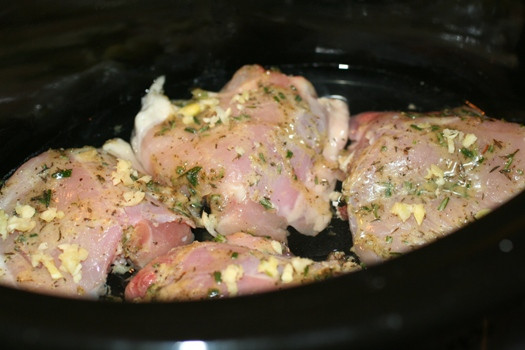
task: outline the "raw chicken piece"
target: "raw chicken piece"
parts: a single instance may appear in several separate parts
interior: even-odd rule
[[[337,155],[347,142],[349,116],[346,104],[340,100],[317,97],[312,85],[302,77],[292,77],[254,65],[241,68],[218,94],[194,89],[192,100],[171,103],[162,91],[163,77],[157,80],[142,101],[142,109],[136,118],[132,146],[144,169],[160,182],[181,188],[196,208],[206,204],[211,210],[210,215],[204,214],[201,224],[213,234],[228,234],[243,231],[258,235],[268,235],[282,242],[286,241],[288,224],[305,235],[315,235],[325,228],[331,219],[329,196],[335,186],[337,173]],[[194,215],[200,216],[200,211],[193,211]]]
[[[191,243],[193,236],[190,229],[192,223],[167,208],[163,192],[170,191],[153,183],[148,175],[143,177],[133,170],[128,162],[116,159],[105,152],[89,147],[79,149],[61,150],[51,150],[31,159],[19,168],[0,190],[0,284],[57,295],[90,297],[102,292],[110,265],[126,258],[131,260],[137,268],[143,266],[153,258],[165,253],[175,246]]]
[[[364,263],[373,264],[419,247],[437,239],[484,215],[525,188],[524,168],[525,164],[525,128],[519,125],[485,117],[481,112],[467,107],[425,114],[405,113],[364,113],[351,118],[350,137],[353,142],[349,148],[349,156],[343,161],[347,166],[348,176],[343,185],[343,192],[348,204],[348,214],[354,242],[354,250]]]
[[[126,289],[125,296],[128,301],[162,301],[189,300],[227,297],[250,294],[279,289],[315,281],[359,269],[357,264],[340,256],[321,262],[315,262],[309,259],[292,256],[283,243],[266,238],[253,236],[243,233],[235,233],[225,237],[220,235],[221,242],[195,242],[190,245],[173,249],[167,254],[154,260],[132,278]]]

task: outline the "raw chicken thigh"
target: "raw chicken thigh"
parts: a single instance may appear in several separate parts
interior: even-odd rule
[[[136,268],[143,266],[153,258],[165,253],[175,246],[192,243],[193,237],[190,228],[193,224],[180,215],[168,209],[173,196],[170,190],[154,183],[149,176],[143,176],[133,169],[128,161],[116,159],[105,152],[91,147],[84,147],[79,149],[51,150],[31,159],[19,168],[0,190],[0,283],[14,287],[65,296],[94,297],[103,291],[110,265],[121,266],[128,258]]]
[[[226,236],[218,236],[222,242],[195,242],[189,245],[172,249],[169,253],[152,261],[131,280],[126,289],[126,299],[130,301],[176,301],[227,297],[250,294],[279,289],[315,281],[360,269],[357,264],[340,256],[321,262],[315,262],[307,258],[294,257],[283,243],[267,238],[252,236],[245,233],[236,233]]]
[[[241,231],[268,236],[285,243],[289,224],[305,235],[315,235],[327,226],[331,218],[329,197],[336,184],[338,152],[346,145],[348,129],[348,110],[344,101],[317,97],[312,85],[302,77],[289,76],[254,65],[242,67],[219,93],[194,90],[192,100],[171,102],[162,92],[163,78],[157,80],[144,98],[141,112],[137,115],[132,145],[137,157],[146,171],[161,183],[179,188],[189,199],[188,213],[197,217],[199,225],[205,226],[210,233],[225,235]],[[200,218],[202,206],[207,207]]]
[[[387,259],[431,242],[484,215],[525,188],[525,128],[516,124],[488,118],[478,111],[470,108],[458,108],[436,113],[421,114],[409,113],[364,113],[351,118],[349,155],[344,161],[348,176],[343,185],[343,193],[348,203],[348,213],[354,244],[354,250],[363,262],[371,264]]]

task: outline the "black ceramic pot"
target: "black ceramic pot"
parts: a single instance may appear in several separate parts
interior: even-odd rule
[[[431,3],[416,1],[267,1],[262,3],[202,1],[78,1],[73,3],[44,0],[37,2],[19,0],[2,6],[0,13],[0,172],[6,176],[29,157],[49,148],[97,145],[114,136],[128,138],[145,89],[157,75],[167,75],[167,96],[185,98],[194,85],[212,90],[221,87],[240,65],[254,63],[278,67],[285,73],[300,74],[311,80],[320,95],[342,95],[348,100],[352,114],[368,110],[404,110],[412,103],[419,111],[430,111],[471,102],[492,116],[523,123],[525,119],[525,72],[524,5],[519,1],[468,1],[438,0]],[[342,348],[517,349],[525,346],[525,194],[521,194],[493,213],[434,244],[384,264],[357,273],[298,288],[252,296],[209,301],[141,305],[115,302],[68,300],[0,287],[0,348],[99,349],[311,349]],[[333,249],[350,249],[351,241],[346,223],[334,222],[331,230],[336,236],[323,234],[313,239],[292,234],[290,241],[295,253],[320,259]]]

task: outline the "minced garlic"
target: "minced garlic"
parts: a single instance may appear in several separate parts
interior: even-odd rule
[[[487,208],[486,208],[478,211],[474,216],[475,219],[479,219],[491,212],[491,209]]]
[[[145,197],[145,193],[141,191],[128,191],[123,193],[123,197],[124,199],[125,200],[120,203],[124,206],[133,206],[139,204]]]
[[[36,211],[35,208],[34,208],[29,205],[17,205],[15,209],[15,212],[22,218],[32,218],[34,215]]]
[[[283,270],[283,272],[281,276],[281,281],[284,283],[289,283],[293,281],[293,275],[294,269],[291,263],[287,263],[289,264],[286,264]]]
[[[36,211],[34,208],[28,205],[19,205],[15,208],[15,212],[19,215],[14,215],[8,219],[6,228],[7,232],[12,232],[16,230],[23,232],[27,232],[32,230],[36,226],[36,222],[31,219],[34,215]]]
[[[309,265],[313,264],[313,260],[307,258],[295,257],[291,259],[291,263],[296,273],[306,275],[307,269]]]
[[[409,204],[398,202],[396,202],[391,209],[391,213],[395,214],[396,215],[404,222],[411,216],[412,212],[412,206]]]
[[[464,138],[462,142],[463,147],[467,148],[474,144],[476,142],[477,138],[474,134],[470,133],[464,137]]]
[[[54,207],[50,207],[41,213],[39,217],[43,220],[47,222],[50,222],[56,218],[56,219],[60,219],[64,217],[65,215],[63,211],[57,210],[58,209]]]
[[[455,150],[454,139],[455,138],[459,135],[459,131],[458,130],[444,129],[443,131],[443,135],[447,140],[448,152],[450,153],[454,153]]]
[[[37,267],[40,263],[46,268],[53,279],[59,279],[63,277],[57,267],[55,266],[53,257],[48,254],[46,254],[42,251],[48,246],[41,245],[38,250],[40,250],[31,256],[31,263],[33,267]]]
[[[118,159],[116,170],[111,173],[113,185],[117,185],[122,182],[123,184],[128,186],[133,184],[133,180],[130,176],[132,172],[132,164],[130,161],[122,159]]]
[[[228,292],[231,296],[235,296],[238,292],[237,281],[241,279],[244,273],[243,266],[235,264],[230,264],[225,269],[221,271],[221,279],[226,285]]]
[[[152,177],[149,175],[145,175],[141,177],[136,181],[147,184],[148,183],[152,180]]]
[[[282,255],[283,249],[281,243],[275,240],[271,240],[271,242],[270,243],[273,249],[277,254]]]
[[[193,121],[193,117],[197,115],[201,110],[200,104],[196,103],[191,103],[181,108],[178,112],[184,116],[183,121],[184,124],[191,124]],[[189,123],[185,122],[186,117],[187,117],[191,118]]]
[[[258,266],[258,272],[261,272],[266,274],[271,277],[277,277],[279,273],[278,270],[278,266],[279,262],[275,257],[271,256],[267,259],[261,260]]]
[[[57,247],[63,251],[59,256],[61,263],[60,269],[61,271],[70,273],[73,277],[74,282],[77,283],[82,279],[82,267],[81,262],[87,259],[88,255],[88,251],[77,244],[61,244]]]
[[[217,233],[215,229],[217,225],[217,220],[215,215],[213,214],[209,214],[204,211],[203,212],[201,218],[201,220],[203,225],[209,233],[213,236],[217,236]]]
[[[7,231],[8,220],[8,216],[5,212],[4,210],[0,210],[0,235],[4,241],[7,237],[8,229]]]
[[[415,219],[419,226],[420,225],[421,225],[426,214],[425,208],[424,208],[423,204],[414,204],[412,205],[413,209],[413,214]]]
[[[235,149],[236,153],[240,156],[244,155],[245,151],[243,147],[239,146],[236,146]]]
[[[444,171],[434,164],[431,164],[430,168],[428,169],[427,170],[427,174],[424,179],[432,179],[430,178],[435,177],[437,178],[435,182],[438,186],[442,186],[445,184],[444,175]]]
[[[91,147],[86,147],[82,149],[81,149],[79,153],[77,153],[76,157],[79,161],[84,162],[92,162],[97,160],[97,157],[98,153],[96,149]]]
[[[426,211],[423,204],[409,204],[400,202],[396,202],[391,209],[391,213],[396,215],[404,222],[413,214],[416,221],[420,226],[423,221],[426,214]]]

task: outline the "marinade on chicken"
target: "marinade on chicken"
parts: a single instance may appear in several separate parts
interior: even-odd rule
[[[296,257],[291,254],[285,244],[269,238],[254,236],[240,232],[224,236],[218,236],[220,241],[197,242],[181,247],[174,248],[167,254],[153,260],[133,277],[127,286],[125,295],[127,300],[136,302],[155,301],[178,301],[228,297],[258,293],[286,288],[312,282],[358,270],[359,265],[340,254],[335,254],[326,261],[318,262],[306,258]]]
[[[158,78],[142,101],[142,109],[136,117],[134,135],[131,142],[136,156],[144,168],[156,181],[180,189],[189,199],[188,215],[197,216],[198,225],[204,226],[213,234],[225,235],[241,231],[259,235],[267,235],[285,243],[288,225],[307,235],[315,235],[324,229],[332,219],[329,197],[335,186],[338,174],[337,155],[347,142],[348,122],[349,115],[346,103],[338,99],[318,98],[312,85],[304,77],[290,76],[254,65],[242,67],[219,93],[195,89],[191,100],[171,102],[163,93],[164,78]],[[202,213],[198,210],[203,206],[208,208]]]
[[[149,176],[138,173],[128,161],[115,158],[104,151],[89,147],[79,149],[49,150],[27,161],[4,184],[0,192],[0,284],[51,294],[74,297],[94,297],[104,292],[105,281],[112,265],[116,268],[126,266],[126,261],[130,261],[133,267],[140,268],[156,257],[165,253],[175,246],[192,243],[193,237],[190,228],[194,224],[170,209],[173,196],[171,190],[154,183]]]
[[[525,128],[520,125],[487,117],[477,110],[464,107],[431,113],[370,112],[351,117],[349,136],[352,142],[342,163],[348,175],[343,184],[343,194],[346,199],[348,216],[353,237],[354,250],[364,263],[373,264],[409,251],[442,237],[483,216],[524,189],[525,185]]]

